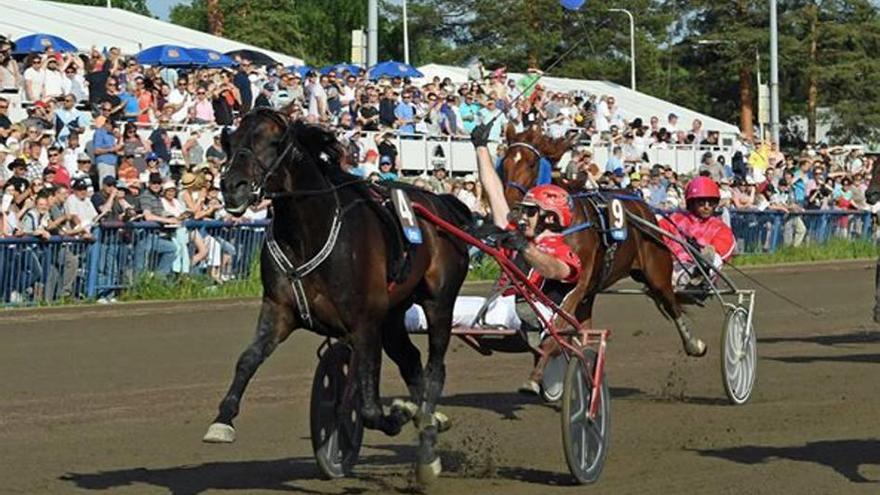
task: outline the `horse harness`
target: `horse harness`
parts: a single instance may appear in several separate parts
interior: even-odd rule
[[[306,328],[312,328],[313,320],[303,284],[303,279],[320,266],[331,254],[338,240],[342,225],[342,220],[346,213],[359,203],[363,202],[376,205],[375,211],[381,223],[391,230],[393,239],[389,239],[389,292],[400,280],[405,279],[411,267],[412,254],[417,243],[408,241],[402,233],[402,223],[389,195],[395,187],[382,187],[371,185],[369,198],[356,200],[343,207],[339,196],[338,189],[352,183],[345,183],[331,188],[334,195],[335,207],[330,229],[328,236],[320,250],[311,258],[301,265],[297,266],[286,256],[274,236],[274,219],[267,229],[266,244],[270,255],[276,264],[290,280],[300,318]]]
[[[311,259],[296,267],[284,253],[274,236],[274,218],[267,229],[266,244],[270,255],[278,267],[283,271],[290,281],[301,320],[307,329],[311,329],[313,323],[310,309],[303,285],[302,279],[319,267],[331,254],[337,242],[342,225],[342,218],[352,205],[348,205],[344,210],[341,206],[338,190],[334,189],[335,208],[333,218],[328,236],[320,250]]]
[[[531,144],[524,142],[516,142],[509,145],[508,150],[509,151],[515,148],[524,148],[534,154],[538,161],[539,171],[535,186],[550,184],[552,181],[552,170],[553,166],[549,159],[542,154],[536,147]],[[496,170],[502,182],[511,187],[521,192],[524,197],[528,193],[528,188],[522,184],[514,181],[505,181],[503,162],[498,164]]]

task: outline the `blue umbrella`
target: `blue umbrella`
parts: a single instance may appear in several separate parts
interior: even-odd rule
[[[198,48],[188,48],[187,51],[192,59],[194,60],[196,65],[209,68],[221,68],[230,67],[236,64],[234,60],[228,56],[214,50]]]
[[[400,62],[392,61],[387,61],[376,64],[368,70],[370,80],[378,79],[382,77],[404,77],[417,78],[424,77],[424,75],[412,66]]]
[[[343,63],[339,63],[339,64],[328,66],[321,69],[320,73],[325,75],[332,71],[336,72],[337,75],[341,75],[346,70],[353,75],[357,76],[362,72],[362,68],[356,65]]]
[[[312,67],[306,65],[302,66],[289,66],[285,68],[289,72],[298,74],[303,79],[306,77],[307,73],[314,70]]]
[[[147,65],[170,66],[189,66],[198,65],[186,48],[174,45],[158,45],[146,49],[135,55],[136,60],[141,64]]]
[[[51,47],[56,52],[75,52],[79,50],[72,44],[62,38],[48,34],[39,33],[30,35],[15,40],[16,47],[14,54],[40,53],[45,52],[47,48]]]
[[[560,4],[567,10],[579,10],[587,0],[560,0]]]

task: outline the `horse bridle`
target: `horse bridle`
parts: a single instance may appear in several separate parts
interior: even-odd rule
[[[513,148],[517,148],[519,147],[524,148],[533,153],[535,156],[534,160],[540,163],[541,159],[547,159],[535,146],[525,142],[516,142],[508,145],[508,154]],[[513,188],[520,192],[523,197],[527,194],[529,187],[511,180],[505,180],[503,168],[503,162],[499,167],[499,175],[501,179],[505,184],[505,185]]]
[[[225,174],[230,166],[240,155],[250,155],[257,164],[261,172],[261,177],[259,181],[255,181],[251,186],[251,199],[253,204],[259,201],[264,197],[263,189],[268,181],[281,165],[283,161],[290,153],[294,145],[294,141],[288,138],[291,126],[284,116],[280,112],[270,109],[258,110],[264,113],[270,117],[273,121],[284,129],[281,139],[282,143],[286,141],[288,142],[280,154],[279,153],[268,167],[265,164],[256,154],[251,147],[239,146],[221,170],[221,176]]]

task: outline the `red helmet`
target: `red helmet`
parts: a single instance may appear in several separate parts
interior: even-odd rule
[[[719,187],[711,178],[704,176],[698,176],[691,180],[686,187],[685,196],[686,201],[703,198],[704,199],[711,199],[720,200],[720,192]]]
[[[571,209],[571,199],[567,191],[556,185],[549,184],[537,186],[528,191],[528,192],[520,204],[536,206],[542,210],[555,214],[562,228],[566,228],[571,225],[573,216]]]

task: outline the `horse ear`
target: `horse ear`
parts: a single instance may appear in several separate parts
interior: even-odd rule
[[[515,142],[517,133],[515,127],[512,123],[508,122],[505,132],[505,136],[508,143]]]

